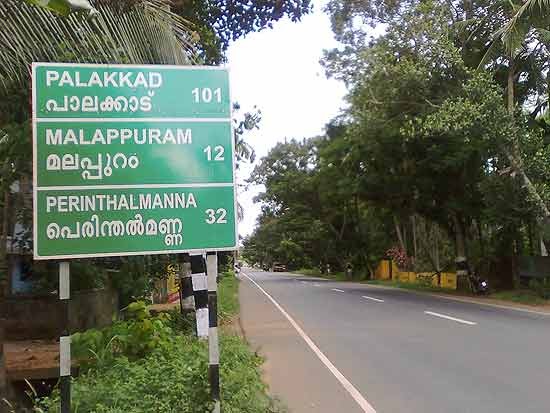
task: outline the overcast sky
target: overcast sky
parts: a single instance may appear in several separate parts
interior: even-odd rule
[[[324,49],[330,49],[338,45],[333,37],[328,16],[321,11],[326,0],[314,0],[314,12],[306,16],[299,23],[292,23],[287,19],[277,22],[272,29],[251,34],[231,45],[228,53],[232,94],[233,101],[239,102],[243,112],[250,110],[256,105],[262,112],[262,119],[259,130],[247,135],[246,139],[256,150],[258,161],[263,156],[277,143],[287,138],[309,138],[321,134],[326,123],[336,116],[344,105],[343,98],[346,92],[344,84],[333,79],[327,79],[319,62]],[[240,235],[244,236],[252,233],[261,205],[253,203],[252,199],[261,188],[251,188],[247,191],[239,193],[239,201],[244,208],[245,218],[239,225]],[[240,182],[247,178],[252,168],[246,166],[238,172]]]

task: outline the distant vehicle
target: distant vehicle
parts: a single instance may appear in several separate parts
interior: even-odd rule
[[[475,294],[480,295],[487,295],[490,293],[489,286],[487,280],[484,279],[475,274],[470,273],[468,279],[470,286],[471,291]]]
[[[286,266],[284,264],[278,263],[274,263],[272,269],[273,272],[282,272],[286,271]]]

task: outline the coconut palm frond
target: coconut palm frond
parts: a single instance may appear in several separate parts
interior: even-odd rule
[[[550,13],[550,0],[525,0],[521,6],[515,8],[513,16],[510,19],[496,34],[503,42],[507,49],[508,53],[513,54],[525,37],[531,27],[536,27],[540,24],[547,26]]]
[[[479,61],[478,69],[482,69],[483,68],[493,59],[497,56],[498,56],[501,50],[502,50],[502,46],[498,40],[493,40],[489,45],[482,58],[480,62]]]
[[[195,33],[190,29],[190,23],[170,11],[168,5],[168,0],[146,0],[120,1],[96,0],[93,5],[98,12],[90,19],[86,13],[74,13],[65,18],[46,9],[17,0],[1,0],[0,5],[0,87],[6,88],[28,84],[31,63],[42,61],[93,63],[169,64],[180,65],[196,63]],[[127,7],[120,7],[125,2]]]

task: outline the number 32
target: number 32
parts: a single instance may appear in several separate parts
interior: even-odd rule
[[[209,216],[204,220],[208,224],[223,224],[227,223],[226,217],[227,213],[226,209],[220,208],[216,210],[212,209],[208,209],[204,212]]]

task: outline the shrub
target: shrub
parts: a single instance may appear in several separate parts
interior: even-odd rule
[[[80,358],[84,357],[87,362],[82,374],[73,380],[72,389],[73,411],[80,413],[92,412],[97,413],[204,413],[212,410],[208,386],[208,342],[198,340],[193,334],[195,320],[192,314],[182,315],[177,311],[151,316],[144,302],[137,302],[129,305],[123,312],[123,319],[102,330],[91,330],[73,335],[73,352]],[[220,337],[221,360],[220,367],[223,410],[227,413],[277,413],[286,411],[268,396],[260,374],[261,359],[250,351],[244,340],[238,337],[225,335],[222,330]],[[231,275],[221,277],[219,310],[222,319],[229,319],[238,312],[238,280]],[[59,411],[59,395],[56,390],[51,397],[37,400],[35,411],[55,413]]]
[[[144,357],[170,340],[175,333],[169,325],[170,314],[160,314],[155,317],[151,316],[144,302],[136,302],[129,305],[123,312],[124,320],[115,322],[112,326],[100,330],[92,329],[82,333],[76,333],[72,335],[72,349],[74,357],[79,360],[84,371],[92,367],[100,369],[106,368],[113,364],[118,357],[126,357],[131,361]]]
[[[540,297],[544,299],[550,299],[550,278],[545,278],[543,279],[531,279],[529,282],[529,289],[536,293]]]
[[[91,370],[73,381],[72,390],[73,408],[75,412],[120,413],[124,412],[141,413],[203,413],[211,410],[208,386],[208,352],[206,342],[184,336],[178,336],[154,351],[146,358],[132,362],[121,356],[109,369]],[[260,358],[252,353],[242,339],[234,336],[221,335],[221,383],[223,410],[227,413],[274,413],[283,411],[267,394],[259,372]],[[52,397],[39,401],[36,412],[58,412],[59,397],[56,392]]]

